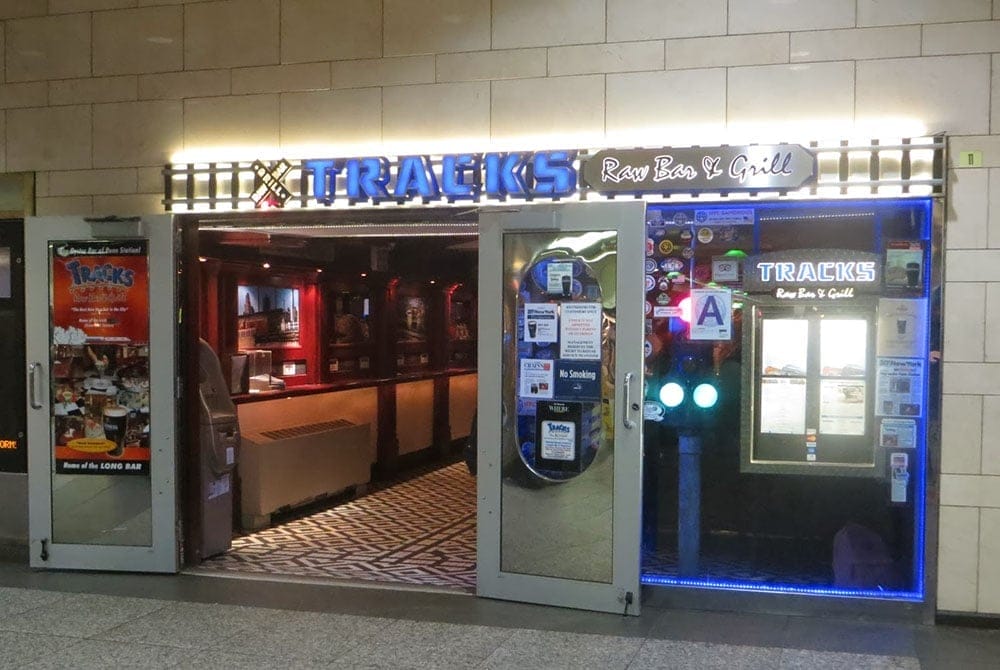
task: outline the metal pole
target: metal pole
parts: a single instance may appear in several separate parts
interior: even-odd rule
[[[699,573],[700,539],[700,508],[701,486],[700,477],[701,435],[682,432],[679,437],[678,496],[678,535],[679,575],[684,578],[695,578]]]

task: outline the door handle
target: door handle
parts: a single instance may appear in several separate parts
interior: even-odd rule
[[[28,365],[29,379],[29,398],[31,409],[42,409],[43,406],[37,400],[36,390],[37,384],[37,373],[41,368],[41,364],[37,362],[33,362]]]
[[[625,374],[623,388],[623,410],[622,417],[624,427],[630,430],[636,428],[636,423],[632,421],[629,414],[632,402],[630,398],[631,390],[631,383],[635,373],[629,372]]]

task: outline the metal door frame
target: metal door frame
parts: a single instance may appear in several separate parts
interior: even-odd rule
[[[27,217],[25,227],[27,362],[41,365],[36,371],[35,406],[28,405],[28,453],[30,566],[37,568],[176,573],[178,569],[177,515],[176,380],[176,231],[170,215],[160,215],[120,221],[88,221],[81,217]],[[150,477],[152,540],[150,546],[117,546],[78,544],[52,544],[52,484],[53,460],[50,409],[50,307],[49,246],[52,241],[122,239],[148,239],[150,335]]]
[[[478,417],[477,596],[638,615],[640,610],[640,537],[641,529],[643,348],[644,298],[645,202],[639,201],[526,206],[520,209],[484,211],[480,217],[479,260],[479,360]],[[501,434],[503,326],[503,233],[550,231],[580,232],[618,230],[615,377],[616,394],[612,534],[612,583],[601,583],[505,572],[501,568]],[[632,402],[640,409],[625,408],[623,387],[629,379]],[[633,423],[631,430],[623,425],[626,419]],[[626,602],[626,594],[631,593],[631,604]]]

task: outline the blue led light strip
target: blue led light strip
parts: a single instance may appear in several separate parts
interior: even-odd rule
[[[891,600],[918,602],[923,600],[922,592],[880,590],[869,590],[800,586],[724,580],[698,579],[688,579],[648,574],[642,574],[641,584],[661,586],[671,586],[722,590],[802,595],[814,595],[834,597]]]

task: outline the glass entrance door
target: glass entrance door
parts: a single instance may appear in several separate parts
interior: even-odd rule
[[[478,594],[482,596],[629,614],[639,614],[639,578],[642,420],[644,202],[527,206],[517,211],[483,213],[480,220],[480,327],[478,426]]]
[[[178,567],[176,534],[175,391],[175,299],[174,226],[168,216],[123,220],[89,220],[66,217],[29,218],[25,224],[27,377],[30,563],[32,567],[157,572],[175,572]]]

